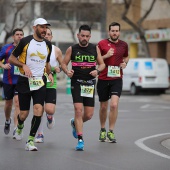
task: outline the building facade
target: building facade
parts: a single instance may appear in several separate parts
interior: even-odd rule
[[[145,31],[145,37],[148,43],[149,48],[150,52],[150,56],[154,58],[165,58],[170,66],[170,9],[170,2],[167,0],[156,0],[154,5],[151,11],[147,17],[142,23],[142,26]],[[121,24],[122,38],[129,43],[129,48],[130,52],[129,55],[131,58],[140,57],[146,57],[142,47],[141,44],[140,38],[138,32],[134,31],[134,29],[122,19],[122,15],[125,11],[125,5],[123,0],[107,0],[107,4],[106,25],[108,26],[111,22],[116,21],[120,23]],[[127,17],[136,24],[145,14],[146,12],[149,8],[150,7],[153,0],[132,0],[130,8],[127,14]]]

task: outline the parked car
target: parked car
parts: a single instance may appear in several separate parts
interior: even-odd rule
[[[126,68],[123,71],[124,75],[123,76],[123,91],[128,91],[133,95],[137,94],[142,90],[157,90],[157,92],[164,93],[167,88],[168,90],[169,86],[169,71],[168,64],[166,60],[161,58],[137,58],[133,59],[129,59],[129,61]]]

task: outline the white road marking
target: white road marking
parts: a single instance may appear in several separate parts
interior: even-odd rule
[[[139,147],[144,150],[152,153],[161,157],[165,158],[170,159],[170,156],[166,155],[162,153],[152,149],[148,147],[143,143],[144,141],[149,139],[154,138],[165,135],[169,135],[170,133],[162,133],[164,134],[159,134],[147,137],[139,139],[140,140],[135,141],[135,144]]]
[[[144,105],[140,107],[141,109],[145,109],[149,107],[150,105],[151,104],[148,104]]]

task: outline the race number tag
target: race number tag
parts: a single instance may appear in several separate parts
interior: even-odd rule
[[[81,96],[86,97],[88,97],[93,98],[94,90],[94,85],[89,86],[85,85],[81,85]]]
[[[108,70],[107,77],[120,77],[120,67],[116,66],[108,66]]]
[[[15,66],[14,66],[14,75],[19,75],[20,74],[19,67]]]
[[[33,78],[29,78],[29,83],[30,91],[37,90],[41,88],[43,85],[44,87],[44,80],[43,82],[42,77],[31,77]]]

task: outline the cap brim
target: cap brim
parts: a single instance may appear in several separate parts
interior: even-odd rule
[[[37,24],[32,26],[35,26],[40,25],[44,25],[51,26],[51,24],[47,23],[45,24]]]

